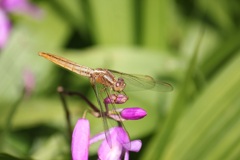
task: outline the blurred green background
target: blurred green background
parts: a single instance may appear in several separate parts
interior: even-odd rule
[[[54,0],[37,0],[31,1],[44,11],[43,18],[35,19],[28,16],[22,16],[10,15],[13,25],[10,38],[7,44],[0,53],[0,110],[0,159],[30,159],[59,160],[72,159],[69,150],[70,144],[68,140],[67,124],[61,102],[56,88],[63,85],[65,89],[83,93],[96,104],[96,100],[88,79],[67,71],[37,55],[40,50],[62,56],[83,65],[94,68],[108,68],[123,72],[150,75],[157,79],[171,83],[174,87],[174,91],[166,93],[146,91],[128,92],[129,100],[124,106],[138,106],[147,110],[148,116],[141,120],[124,123],[132,139],[140,139],[144,142],[140,153],[130,153],[130,159],[153,160],[198,160],[240,159],[240,50],[240,2],[236,0],[214,0],[210,1],[202,0],[171,0],[167,1],[149,0]],[[72,127],[82,115],[83,111],[87,105],[84,101],[76,97],[66,97],[71,115]],[[92,135],[102,131],[102,121],[89,115]],[[24,79],[26,72],[33,76],[34,87],[30,95],[26,96],[26,86]],[[98,145],[90,147],[90,159],[97,159],[96,152]]]

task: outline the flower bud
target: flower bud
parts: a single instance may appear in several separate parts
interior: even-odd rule
[[[128,120],[136,120],[144,118],[147,114],[147,113],[144,109],[137,107],[133,107],[131,108],[125,108],[120,112],[121,118]]]
[[[126,95],[120,94],[115,95],[117,94],[111,94],[110,96],[104,99],[104,103],[107,104],[121,104],[125,103],[128,99],[128,97]]]

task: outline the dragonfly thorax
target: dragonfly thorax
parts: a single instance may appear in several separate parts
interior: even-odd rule
[[[123,91],[126,85],[123,78],[119,78],[117,79],[109,70],[105,69],[98,68],[98,69],[93,70],[91,74],[91,78],[90,79],[92,84],[97,83],[103,84],[104,86],[112,88],[112,90],[117,91],[115,92],[119,92]]]

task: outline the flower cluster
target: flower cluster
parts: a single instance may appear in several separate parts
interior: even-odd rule
[[[72,160],[88,160],[88,154],[89,146],[95,142],[102,141],[102,142],[98,150],[98,159],[105,160],[118,160],[122,159],[127,160],[129,159],[129,151],[138,152],[141,148],[142,144],[141,140],[135,140],[131,141],[126,130],[122,126],[113,127],[107,131],[107,135],[110,139],[110,143],[105,132],[100,133],[90,138],[90,125],[88,120],[84,118],[80,118],[77,122],[74,129],[72,136],[72,143],[71,147],[72,153]],[[137,120],[142,118],[146,116],[146,111],[141,108],[137,107],[130,108],[120,109],[114,112],[109,111],[108,117],[113,119],[117,121],[130,120]],[[127,102],[127,97],[124,95],[118,94],[120,95],[111,95],[104,100],[105,106],[112,103],[117,104],[121,104]]]
[[[0,49],[4,47],[6,45],[8,38],[10,34],[11,26],[10,19],[9,21],[8,14],[10,13],[23,14],[30,15],[35,17],[39,17],[41,14],[41,10],[40,10],[36,7],[32,5],[26,0],[0,0],[0,39]]]

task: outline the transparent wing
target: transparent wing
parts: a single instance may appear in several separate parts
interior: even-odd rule
[[[119,121],[118,121],[111,119],[110,120],[111,123],[113,127],[117,126],[122,128],[123,129],[124,129],[127,134],[129,138],[129,139],[121,139],[123,138],[121,134],[123,134],[118,132],[117,131],[118,137],[118,139],[122,142],[124,142],[124,145],[129,148],[131,148],[131,145],[130,138],[129,134],[126,129],[122,121],[121,122],[121,117],[119,113],[115,110],[117,110],[116,104],[112,103],[108,105],[107,105],[106,109],[107,108],[110,110],[113,115],[113,111],[115,115],[118,116]],[[112,90],[108,88],[108,89],[105,90],[106,93],[108,97],[110,97]],[[119,94],[117,93],[115,92],[115,94]],[[114,125],[113,123],[114,121]]]
[[[116,121],[112,119],[108,119],[109,117],[105,114],[109,111],[114,112],[117,117],[118,115],[119,119],[121,119],[119,114],[116,110],[116,105],[114,104],[110,104],[106,105],[103,103],[105,98],[110,97],[112,91],[110,88],[106,88],[104,85],[97,83],[93,85],[92,85],[100,108],[101,116],[103,120],[104,129],[106,140],[110,147],[112,147],[112,142],[111,137],[110,130],[109,126],[113,127],[117,126],[121,126],[126,132],[127,133],[128,133],[122,121]],[[130,147],[130,140],[128,143],[127,141],[125,145],[129,145]],[[120,135],[119,137],[121,137]]]
[[[173,90],[173,88],[169,83],[160,81],[157,81],[153,78],[151,76],[145,75],[131,74],[123,73],[113,70],[108,70],[111,72],[117,77],[119,77],[123,78],[126,84],[126,86],[125,90],[150,90],[160,92],[168,92]]]
[[[106,110],[104,105],[101,103],[103,102],[101,97],[101,93],[99,87],[97,87],[101,84],[93,84],[92,86],[97,99],[98,104],[100,108],[100,113],[103,121],[103,125],[105,133],[105,136],[108,143],[110,147],[112,147],[112,143],[111,138],[109,131],[109,127],[108,125],[107,118],[104,113],[105,113]]]
[[[102,113],[101,115],[103,118],[104,127],[106,140],[110,147],[112,147],[112,142],[111,137],[110,130],[109,126],[114,127],[118,126],[123,128],[127,134],[129,134],[128,133],[122,121],[121,122],[121,117],[117,111],[116,111],[117,109],[116,104],[113,103],[109,104],[105,104],[104,101],[105,98],[110,97],[111,94],[120,94],[115,92],[112,89],[105,86],[101,84],[98,83],[93,86],[95,86],[94,89],[96,93],[95,93],[99,103],[100,109]],[[111,114],[116,114],[114,115],[118,116],[119,121],[112,119],[106,114],[103,113],[108,113],[108,111],[111,111]],[[127,142],[126,140],[123,142],[127,143],[124,145],[131,145],[130,141]],[[117,133],[120,134],[121,134],[122,133]],[[118,136],[121,137],[120,135]]]

